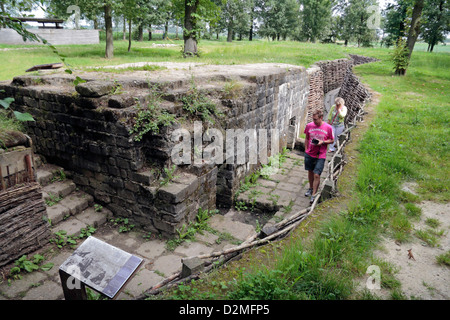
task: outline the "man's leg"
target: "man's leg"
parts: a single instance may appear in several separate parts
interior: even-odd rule
[[[315,161],[309,155],[305,154],[305,162],[304,160],[305,167],[305,171],[306,169],[308,173],[309,189],[306,191],[305,195],[306,197],[310,197],[313,193],[314,174],[313,172],[315,165]]]
[[[315,165],[315,167],[313,171],[313,191],[312,195],[310,199],[310,203],[313,203],[315,199],[318,188],[320,184],[320,176],[323,170],[324,166],[325,159],[318,159]]]
[[[313,171],[311,170],[312,171],[308,171],[308,172],[309,188],[314,190],[314,177],[315,175]]]
[[[315,195],[318,189],[320,182],[320,175],[318,174],[313,173],[313,195]]]

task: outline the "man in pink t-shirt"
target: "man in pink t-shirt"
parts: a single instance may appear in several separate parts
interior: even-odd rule
[[[316,110],[313,114],[313,122],[307,124],[304,132],[306,136],[305,139],[305,168],[308,172],[309,188],[305,195],[310,197],[310,203],[313,203],[315,198],[318,187],[320,183],[320,176],[324,168],[326,157],[328,144],[332,144],[334,141],[333,130],[330,125],[323,121],[323,112],[320,110]]]

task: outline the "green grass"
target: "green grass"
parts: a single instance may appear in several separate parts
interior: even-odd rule
[[[345,47],[341,45],[305,43],[282,41],[269,42],[264,40],[244,41],[235,41],[231,43],[223,41],[200,40],[199,45],[200,57],[188,60],[210,64],[280,63],[286,63],[308,67],[315,62],[322,60],[331,60],[345,57],[349,53],[374,55],[385,59],[388,55],[389,49],[376,47],[370,48]],[[170,61],[179,62],[188,61],[182,57],[181,52],[183,41],[179,40],[133,42],[130,52],[128,52],[128,41],[114,41],[114,59],[104,59],[105,46],[104,42],[94,45],[67,45],[55,46],[61,54],[65,55],[67,63],[75,69],[82,69],[86,67],[98,67],[145,61],[152,62]],[[14,76],[25,74],[25,70],[35,65],[60,62],[59,57],[52,53],[50,49],[44,46],[28,45],[15,46],[7,45],[0,45],[0,49],[8,48],[13,49],[26,48],[30,50],[0,51],[0,80],[11,80]],[[176,47],[152,47],[152,43],[161,44],[176,44]],[[434,58],[437,54],[430,54],[423,52],[419,52],[427,62],[430,55]],[[415,56],[414,63],[421,63]],[[446,69],[440,69],[444,73]]]

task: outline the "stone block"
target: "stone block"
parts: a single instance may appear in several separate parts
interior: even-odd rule
[[[93,204],[93,197],[83,192],[79,191],[78,191],[71,194],[67,197],[61,200],[59,203],[69,209],[71,214],[74,215],[78,214],[80,212],[88,207],[88,206]]]
[[[130,96],[117,95],[111,97],[108,102],[108,107],[116,109],[121,109],[129,107],[135,104],[135,100]]]
[[[62,197],[64,198],[74,191],[75,191],[76,187],[75,183],[71,181],[68,180],[64,181],[57,181],[50,184],[44,187],[43,191],[48,195],[44,196],[44,200],[51,199],[52,195]]]
[[[277,228],[270,224],[266,224],[262,229],[261,231],[262,233],[262,238],[269,236],[277,231],[278,231]]]
[[[77,215],[77,219],[81,221],[87,225],[89,225],[97,228],[99,226],[103,224],[107,221],[107,219],[112,217],[113,216],[111,211],[105,208],[103,208],[100,210],[95,210],[95,208],[91,207],[85,210],[79,214]]]
[[[75,88],[75,89],[81,96],[88,97],[100,97],[108,94],[111,93],[114,87],[114,83],[111,81],[89,81],[84,83],[78,84]]]
[[[194,175],[189,174],[185,174],[174,180],[177,182],[170,182],[166,185],[160,188],[158,194],[158,198],[162,200],[168,201],[172,203],[179,203],[183,201],[190,195],[198,188],[198,178]]]
[[[182,259],[182,269],[180,277],[183,278],[187,277],[194,274],[201,272],[204,268],[204,261],[196,257],[192,257],[194,258],[188,258]]]
[[[54,225],[57,224],[65,219],[65,217],[70,216],[70,212],[69,208],[59,204],[55,204],[55,205],[48,207],[47,208],[47,213],[49,221]]]
[[[146,186],[149,186],[155,181],[156,177],[155,171],[152,169],[148,169],[140,172],[132,172],[131,175],[131,179],[136,182],[139,183],[140,183]]]
[[[70,218],[60,223],[56,226],[53,228],[53,232],[55,232],[63,230],[67,232],[67,236],[77,236],[79,235],[82,228],[86,228],[87,226],[85,223],[78,220],[73,217],[70,217]]]
[[[321,200],[325,200],[333,197],[333,195],[335,188],[334,183],[328,180],[325,183],[324,187],[321,194]]]

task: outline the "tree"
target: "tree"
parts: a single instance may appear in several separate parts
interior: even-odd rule
[[[185,11],[184,30],[183,34],[184,44],[184,52],[183,52],[185,56],[194,55],[198,55],[197,40],[199,33],[197,29],[197,23],[198,21],[197,12],[200,0],[184,0],[185,7]]]
[[[411,24],[410,25],[407,40],[407,47],[409,51],[408,60],[411,58],[412,52],[414,48],[415,43],[420,33],[421,25],[421,18],[422,12],[424,5],[424,0],[415,0],[413,9],[412,14]]]
[[[298,37],[300,40],[304,40],[314,42],[319,39],[323,37],[325,33],[330,22],[331,13],[332,1],[328,0],[300,0],[300,28]]]
[[[343,26],[341,35],[343,36],[347,44],[348,40],[353,39],[357,41],[358,46],[370,46],[372,41],[376,38],[376,30],[369,28],[368,21],[371,15],[366,9],[376,4],[376,0],[350,0],[344,4],[342,18],[341,22]]]
[[[105,58],[110,59],[114,56],[112,21],[112,15],[114,10],[120,11],[124,7],[123,1],[115,0],[103,0],[98,2],[89,0],[76,0],[72,1],[66,0],[47,0],[48,4],[49,12],[54,12],[61,16],[67,17],[68,15],[66,11],[68,6],[72,5],[76,5],[80,7],[80,11],[83,16],[90,19],[97,19],[98,16],[103,15],[105,25],[106,37]]]
[[[261,14],[260,12],[261,24],[258,32],[261,36],[271,38],[274,40],[286,39],[288,35],[293,35],[298,24],[299,14],[299,8],[298,3],[294,0],[266,0],[263,4]]]
[[[434,46],[440,42],[443,42],[447,33],[450,32],[450,9],[449,2],[445,0],[428,0],[425,4],[423,11],[423,15],[422,32],[421,30],[422,37],[427,44],[428,42],[428,47],[427,51],[432,52],[434,48]]]
[[[186,57],[199,55],[197,45],[202,29],[199,23],[203,20],[208,20],[217,15],[219,8],[212,0],[176,0],[174,3],[176,7],[180,7],[180,5],[184,7],[184,25],[183,34],[184,44],[183,55]]]
[[[249,14],[250,8],[250,2],[247,0],[229,0],[222,3],[221,8],[221,21],[223,25],[227,31],[227,41],[232,42],[234,34],[237,28],[243,28],[247,27],[248,32],[250,18]]]
[[[394,45],[399,38],[406,35],[408,13],[410,6],[410,0],[397,0],[397,3],[393,4],[389,4],[386,8],[382,13],[385,19],[384,24],[383,30],[386,35],[382,41],[387,47]]]
[[[34,0],[0,0],[0,15],[1,19],[0,28],[9,28],[16,31],[20,35],[21,35],[24,41],[34,41],[38,42],[42,40],[37,35],[33,33],[28,31],[22,23],[18,21],[10,18],[24,15],[24,12],[30,12],[38,6],[42,5],[42,1]]]

